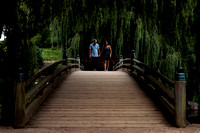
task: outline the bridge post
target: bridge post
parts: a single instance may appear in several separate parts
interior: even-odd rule
[[[135,59],[135,50],[132,50],[131,53],[131,64],[130,62],[131,66],[130,67],[131,71],[131,75],[134,70],[133,67],[132,67],[134,63],[133,62],[132,60]]]
[[[78,53],[76,58],[78,62],[79,66],[80,69],[80,58]]]
[[[80,60],[79,53],[76,58],[78,62],[79,66],[80,64]]]
[[[121,62],[123,60],[123,56],[121,54],[120,57],[119,62]],[[124,62],[121,63],[122,65],[123,63]]]
[[[22,68],[19,68],[18,77],[18,78],[15,84],[14,95],[15,104],[14,117],[14,126],[18,128],[26,127],[25,126],[25,87],[24,76]]]
[[[179,66],[177,69],[175,85],[174,87],[175,91],[175,118],[176,126],[179,127],[186,127],[186,86],[185,75],[183,67]]]

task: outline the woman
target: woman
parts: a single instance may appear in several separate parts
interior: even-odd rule
[[[103,49],[102,54],[102,58],[104,61],[104,71],[108,71],[109,67],[109,63],[111,58],[112,52],[111,46],[109,45],[107,41],[106,41],[104,46]]]

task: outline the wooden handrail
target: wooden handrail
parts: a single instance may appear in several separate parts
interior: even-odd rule
[[[15,127],[24,127],[32,115],[33,113],[42,102],[48,94],[53,87],[54,82],[60,80],[57,80],[59,76],[62,72],[66,71],[67,72],[72,68],[80,68],[80,60],[71,58],[68,59],[68,61],[76,61],[75,63],[71,63],[67,64],[65,63],[66,59],[61,60],[54,63],[42,70],[25,82],[26,81],[16,81],[15,90],[15,118],[14,123]],[[40,77],[44,75],[44,77],[35,83],[37,79],[42,78]],[[57,66],[60,64],[64,64],[64,63],[67,65]],[[27,93],[25,90],[27,90],[28,89]]]
[[[27,104],[30,100],[34,98],[35,94],[36,95],[49,84],[47,83],[49,82],[54,78],[61,72],[67,69],[69,67],[65,66],[61,66],[63,67],[58,68],[53,74],[48,76],[41,81],[33,87],[32,88],[26,95],[25,98],[25,102],[26,106]]]
[[[122,60],[117,63],[113,68],[113,70],[115,70],[121,67],[120,66],[120,65],[123,66],[121,65],[125,63],[123,62],[130,61],[131,61],[131,58],[126,58]]]
[[[35,75],[26,81],[26,86],[28,86],[32,83],[38,78],[42,76],[44,74],[51,69],[56,67],[57,65],[62,63],[66,61],[64,58],[63,60],[62,60],[55,62],[52,64],[48,66],[44,69],[39,72]]]
[[[67,58],[68,61],[75,61],[79,62],[79,59],[71,58]]]
[[[186,125],[186,117],[185,119],[186,113],[185,114],[186,108],[185,106],[186,102],[186,96],[185,85],[185,81],[173,81],[168,78],[152,68],[140,61],[132,58],[125,58],[127,59],[123,59],[114,66],[114,70],[116,70],[121,68],[125,68],[129,69],[130,74],[146,84],[147,88],[149,88],[157,97],[164,106],[168,109],[170,113],[176,116],[175,119],[177,127],[185,127]],[[124,62],[132,60],[131,61],[130,63],[124,63]],[[172,86],[172,90],[168,88]]]
[[[131,66],[131,64],[129,64],[131,68],[132,67],[133,67],[137,69],[140,69],[140,71],[143,70],[143,72],[148,73],[149,73],[155,77],[157,77],[161,79],[162,81],[166,83],[172,87],[174,87],[174,81],[170,80],[170,79],[163,75],[159,72],[150,67],[142,62],[138,60],[134,59],[132,59],[132,61],[136,63],[136,65]],[[128,63],[122,63],[126,61],[131,61],[131,59],[132,58],[126,58],[116,64],[113,68],[115,69],[113,70],[116,70],[122,67],[128,67]]]
[[[153,76],[149,75],[145,75],[145,79],[146,77],[151,83],[151,84],[161,91],[163,94],[164,95],[169,99],[171,100],[169,101],[174,101],[174,93],[165,86],[155,78]]]
[[[145,69],[149,70],[148,73],[150,73],[156,77],[158,77],[162,80],[164,80],[162,81],[168,84],[172,87],[174,87],[174,81],[170,80],[170,79],[163,75],[159,72],[150,67],[142,62],[139,61],[135,59],[133,59],[133,63],[134,61],[135,63],[140,65],[144,67],[145,67]]]

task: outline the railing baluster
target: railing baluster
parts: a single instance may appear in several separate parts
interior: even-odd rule
[[[79,53],[76,58],[76,59],[78,63],[80,69],[80,60]]]
[[[120,61],[122,65],[123,64],[122,60],[123,62],[123,57],[124,56],[120,55],[119,63]]]
[[[134,63],[133,60],[134,58],[135,60],[135,50],[132,50],[131,53],[131,64],[130,62],[131,66],[130,68],[131,70],[131,75],[134,70],[134,67],[132,67]]]

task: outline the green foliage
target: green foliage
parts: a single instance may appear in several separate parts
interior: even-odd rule
[[[76,34],[73,38],[69,39],[68,44],[70,44],[70,46],[67,50],[68,57],[76,57],[79,53],[80,38],[80,35],[78,34]]]
[[[44,63],[43,63],[42,50],[38,47],[36,45],[35,49],[36,47],[37,60],[38,67],[41,68],[42,67]]]
[[[157,62],[159,59],[160,52],[161,48],[161,44],[162,44],[160,40],[161,40],[161,38],[156,32],[156,30],[155,30],[150,33],[152,33],[151,42],[150,40],[151,45],[151,49],[150,47],[151,53],[150,52],[151,57],[150,55],[151,61],[150,67],[151,65],[153,68],[157,68],[158,66],[157,67]]]
[[[59,35],[60,37],[59,33],[60,34],[59,30],[60,32],[61,28],[59,24],[59,22],[56,16],[53,21],[50,23],[49,27],[50,35],[51,43],[51,47],[55,47],[58,46],[59,42]]]
[[[160,68],[160,72],[166,76],[173,80],[175,80],[175,78],[174,78],[177,66],[180,65],[181,58],[181,54],[179,52],[175,51],[176,50],[172,47],[168,45],[167,44],[166,51],[167,53],[165,58],[161,60]]]
[[[31,41],[34,45],[41,46],[42,41],[42,37],[41,34],[37,33],[39,34],[35,35],[32,39],[31,37]]]
[[[47,48],[43,48],[42,51],[42,57],[44,61],[53,61],[62,59],[62,52],[61,51],[63,50],[59,49],[55,49]]]
[[[138,57],[139,56],[140,46],[141,45],[143,44],[143,30],[144,32],[143,28],[142,21],[139,17],[136,21],[136,25],[135,38],[134,43],[135,41],[134,45],[135,47],[134,48],[136,52],[136,57]]]
[[[111,43],[114,43],[112,41],[116,39],[117,35],[118,24],[117,26],[118,22],[118,11],[116,6],[116,2],[114,2],[114,7],[112,12],[111,13],[111,18],[112,16],[111,21],[111,26],[110,24],[111,28]]]
[[[7,52],[7,48],[6,41],[0,41],[0,54],[6,53]]]
[[[122,29],[122,27],[120,31],[119,38],[117,40],[117,44],[115,48],[116,48],[116,52],[115,50],[116,53],[114,54],[118,57],[120,57],[120,56],[122,52],[123,44],[124,38]]]
[[[51,46],[52,41],[51,43],[51,37],[50,37],[48,32],[46,28],[41,34],[39,33],[30,39],[31,43],[32,43],[37,46],[40,47],[46,48],[50,48]]]
[[[145,32],[144,35],[145,33],[144,44],[144,48],[143,46],[144,50],[143,48],[144,55],[143,53],[144,57],[144,63],[148,65],[152,64],[151,63],[151,60],[155,58],[152,58],[153,55],[150,55],[155,53],[151,53],[151,37],[148,31],[146,29]]]

